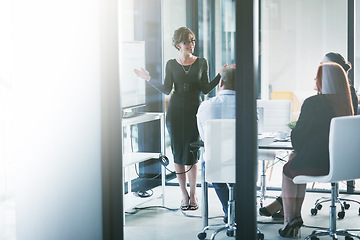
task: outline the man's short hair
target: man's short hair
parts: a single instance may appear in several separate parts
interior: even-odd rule
[[[229,69],[225,70],[221,76],[221,80],[223,81],[224,87],[226,89],[235,90],[235,68],[227,68]]]

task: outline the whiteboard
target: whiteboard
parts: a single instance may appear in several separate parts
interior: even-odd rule
[[[120,64],[120,85],[121,105],[122,109],[132,108],[145,105],[145,80],[137,77],[133,70],[136,68],[145,68],[145,41],[133,41],[131,42],[122,42],[122,54]]]

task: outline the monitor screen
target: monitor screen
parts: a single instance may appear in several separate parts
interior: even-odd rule
[[[131,42],[122,42],[122,54],[120,64],[120,85],[121,105],[123,110],[143,106],[145,105],[145,80],[137,77],[134,72],[134,68],[145,68],[145,41],[133,41]]]

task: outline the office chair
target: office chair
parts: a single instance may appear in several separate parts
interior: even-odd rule
[[[356,203],[360,205],[360,202],[354,199],[344,198],[339,197],[339,191],[338,186],[336,186],[338,195],[336,199],[336,203],[337,203],[340,205],[341,211],[338,212],[338,216],[341,220],[342,219],[345,217],[345,210],[349,209],[350,208],[350,204],[348,204],[348,202],[352,202]],[[320,198],[319,198],[315,201],[314,206],[311,210],[310,209],[311,215],[317,215],[318,211],[322,209],[323,205],[322,204],[326,202],[331,202],[331,197],[322,197]],[[358,210],[359,216],[360,214],[360,206]],[[360,113],[358,110],[358,115],[360,115]],[[360,109],[360,104],[359,106],[359,111]]]
[[[257,100],[257,108],[263,108],[263,123],[261,123],[263,132],[269,132],[273,133],[280,132],[284,132],[289,133],[290,129],[286,124],[290,122],[291,112],[291,100]],[[266,195],[266,170],[265,161],[275,161],[278,151],[274,150],[270,150],[258,149],[258,160],[262,160],[262,164],[259,200],[260,200],[260,206],[263,207],[263,203],[266,198],[275,198],[274,196],[270,196]]]
[[[228,223],[219,228],[212,234],[211,239],[213,240],[219,232],[226,230],[227,236],[234,236],[236,232],[235,213],[234,187],[235,179],[235,125],[235,119],[217,119],[215,120],[208,120],[205,125],[205,136],[204,147],[205,151],[204,156],[206,164],[205,169],[205,176],[206,182],[227,183],[229,190],[228,213]],[[199,239],[206,239],[206,231],[212,226],[206,226],[201,233],[197,234]],[[259,231],[257,233],[258,239],[264,239],[264,235]]]
[[[290,100],[291,102],[291,120],[297,120],[299,116],[301,107],[301,103],[300,101],[294,93],[290,91],[272,91],[271,94],[270,99],[273,100]]]
[[[356,134],[360,132],[360,116],[347,116],[343,117],[337,117],[332,119],[330,127],[329,146],[329,153],[330,167],[329,174],[324,176],[309,176],[301,175],[294,178],[293,181],[296,184],[305,184],[311,182],[331,183],[331,199],[329,223],[329,229],[317,229],[304,239],[319,240],[318,236],[325,236],[329,235],[333,240],[338,239],[337,235],[345,236],[345,240],[351,240],[355,238],[360,239],[360,237],[350,233],[346,229],[340,230],[336,229],[336,203],[338,196],[338,182],[356,179],[360,179],[360,169],[358,149],[360,145],[360,134]]]
[[[352,202],[356,203],[360,205],[360,202],[354,199],[347,198],[343,198],[339,197],[339,189],[337,184],[335,189],[337,193],[337,198],[336,196],[335,202],[339,204],[341,209],[342,210],[338,212],[338,217],[339,219],[343,219],[345,216],[345,210],[349,209],[350,208],[350,204],[347,202]],[[310,211],[311,215],[317,215],[318,211],[322,209],[323,205],[322,204],[326,202],[330,202],[332,201],[332,197],[320,197],[315,201],[314,206]],[[359,216],[360,214],[360,206],[358,210]]]

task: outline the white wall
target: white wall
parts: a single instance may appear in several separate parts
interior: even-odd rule
[[[104,16],[99,13],[107,8],[107,0],[63,0],[59,1],[37,0],[32,1],[22,0],[13,0],[13,56],[12,85],[14,94],[13,113],[13,151],[12,160],[17,162],[16,217],[17,240],[68,240],[72,239],[81,240],[102,239],[101,167],[101,53],[103,36],[100,32]]]

